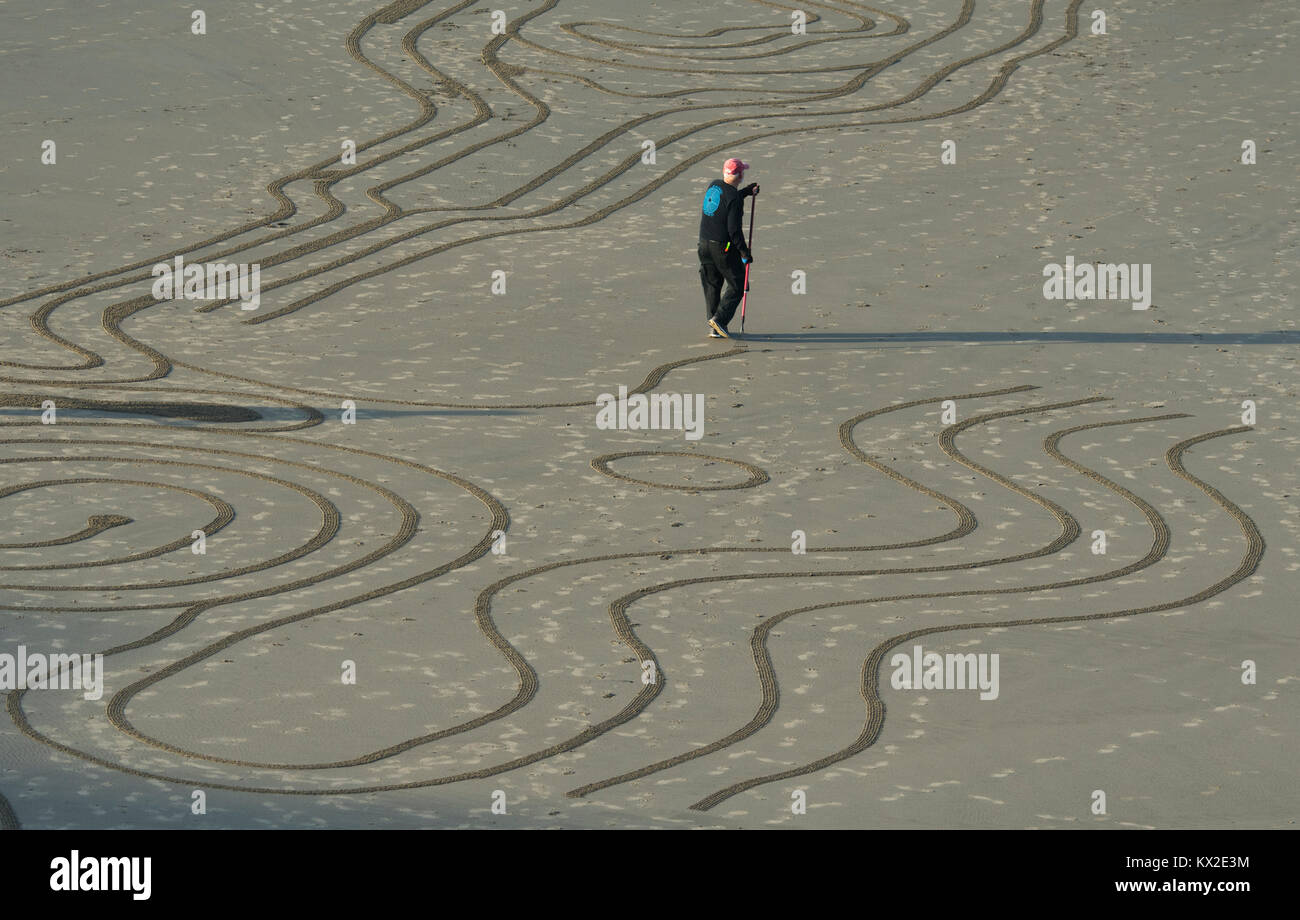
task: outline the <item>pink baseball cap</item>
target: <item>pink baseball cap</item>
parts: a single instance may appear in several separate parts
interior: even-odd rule
[[[746,163],[737,158],[729,158],[724,165],[724,174],[741,174],[749,168],[749,164]]]

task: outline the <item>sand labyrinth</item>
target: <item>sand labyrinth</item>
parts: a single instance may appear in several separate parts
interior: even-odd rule
[[[70,421],[58,423],[60,437],[5,438],[8,470],[31,469],[31,478],[5,487],[5,501],[25,492],[74,490],[99,483],[125,486],[118,516],[92,515],[83,530],[5,545],[7,557],[23,549],[91,543],[109,528],[149,518],[150,508],[133,507],[132,489],[179,490],[215,508],[215,518],[185,520],[178,539],[122,557],[59,563],[4,565],[9,595],[45,600],[9,606],[27,615],[60,616],[171,608],[170,621],[139,638],[106,648],[113,691],[104,715],[122,737],[189,762],[210,762],[301,777],[291,784],[226,783],[130,766],[139,755],[115,756],[61,742],[31,720],[24,706],[31,692],[9,693],[9,714],[28,736],[70,754],[129,773],[197,786],[312,795],[336,795],[430,786],[497,775],[589,745],[652,707],[672,674],[633,626],[632,609],[650,597],[694,585],[761,581],[834,579],[992,569],[1059,553],[1080,538],[1080,525],[1068,509],[963,454],[958,438],[1000,419],[1066,411],[1104,401],[1098,398],[1034,404],[978,414],[940,431],[935,445],[947,458],[1043,509],[1058,525],[1059,535],[1045,545],[948,564],[891,568],[870,565],[869,554],[961,540],[976,532],[979,521],[966,505],[871,458],[857,440],[863,428],[893,413],[934,405],[943,397],[965,401],[1020,394],[1031,387],[953,394],[882,407],[846,420],[840,428],[842,448],[869,470],[934,499],[953,512],[955,526],[941,534],[901,544],[810,546],[809,554],[865,554],[860,566],[704,576],[656,582],[608,601],[609,628],[637,662],[656,662],[656,677],[620,710],[563,740],[482,768],[400,782],[357,785],[317,784],[296,771],[347,771],[488,727],[528,706],[540,689],[538,673],[504,634],[493,615],[493,602],[507,589],[563,568],[579,568],[617,560],[789,553],[785,547],[685,547],[569,558],[526,569],[480,589],[473,612],[479,629],[515,672],[515,691],[495,708],[481,716],[349,758],[310,763],[261,761],[186,749],[140,730],[131,718],[132,701],[145,691],[155,693],[206,661],[254,637],[430,582],[489,553],[494,533],[509,529],[508,510],[487,491],[450,473],[353,448],[336,447],[327,452],[398,464],[459,489],[483,506],[481,538],[455,559],[327,604],[292,612],[221,636],[135,679],[111,667],[111,659],[167,642],[219,609],[262,597],[299,592],[375,565],[413,541],[419,516],[411,504],[386,487],[339,470],[227,448],[180,446],[134,434],[119,438],[95,437],[83,427],[156,430],[165,425]],[[1079,424],[1054,430],[1041,444],[1046,456],[1131,502],[1150,526],[1151,546],[1142,558],[1102,573],[1000,588],[981,586],[958,590],[865,596],[784,610],[755,624],[750,649],[758,679],[756,712],[750,721],[700,747],[571,790],[570,795],[583,796],[685,765],[747,739],[768,725],[780,702],[780,683],[767,646],[774,627],[798,615],[822,609],[931,598],[981,597],[1054,591],[1123,578],[1162,561],[1170,545],[1170,529],[1154,504],[1068,456],[1059,446],[1069,436],[1133,425],[1147,426],[1186,416],[1172,413]],[[213,537],[252,509],[148,476],[160,467],[252,478],[316,506],[321,526],[302,543],[272,557],[189,578],[64,581],[63,575],[92,568],[133,571],[141,563],[187,552],[191,526]],[[1124,617],[1196,604],[1226,590],[1255,571],[1264,548],[1257,529],[1237,506],[1185,467],[1185,453],[1204,441],[1248,430],[1233,427],[1181,440],[1164,453],[1168,470],[1209,496],[1238,526],[1243,538],[1242,560],[1234,572],[1191,593],[1162,602],[1068,616],[991,620],[983,619],[898,633],[881,642],[864,656],[860,692],[867,709],[862,733],[837,752],[773,774],[753,777],[710,793],[691,806],[704,810],[756,785],[812,774],[869,748],[882,730],[885,712],[878,685],[880,662],[889,650],[924,635]],[[393,532],[381,546],[301,577],[282,570],[316,554],[339,538],[343,518],[338,502],[305,484],[245,467],[240,462],[331,478],[386,504]],[[265,449],[282,444],[306,444],[319,454],[323,445],[281,435],[231,430],[224,440]],[[187,602],[129,601],[197,583],[223,592]],[[92,475],[104,464],[141,471],[131,477]],[[72,479],[52,472],[68,465],[87,474]],[[151,451],[198,458],[173,460],[141,456]],[[257,587],[226,590],[252,580]]]
[[[30,330],[3,355],[0,502],[17,531],[0,540],[0,585],[6,617],[23,617],[23,636],[48,638],[66,617],[99,624],[109,689],[105,702],[61,708],[33,691],[9,691],[7,713],[28,739],[90,764],[183,787],[310,796],[354,795],[487,779],[611,742],[652,715],[676,674],[635,618],[650,605],[708,586],[798,585],[814,595],[832,581],[855,595],[783,609],[747,623],[753,716],[664,756],[638,758],[564,791],[578,799],[670,772],[687,780],[690,808],[705,811],[756,787],[815,775],[872,747],[888,730],[879,674],[888,651],[924,636],[1119,618],[1195,605],[1224,592],[1256,571],[1264,544],[1251,518],[1195,471],[1198,445],[1250,429],[1210,430],[1149,453],[1241,533],[1240,561],[1232,571],[1156,602],[1093,604],[1083,590],[1160,565],[1176,537],[1153,498],[1145,498],[1070,455],[1070,438],[1156,437],[1180,412],[1083,420],[1103,397],[1026,401],[1034,386],[982,387],[896,402],[880,398],[839,425],[839,445],[863,476],[941,506],[951,526],[918,539],[810,545],[802,558],[785,545],[674,545],[552,558],[493,580],[484,574],[499,534],[512,535],[511,487],[441,450],[438,465],[327,435],[347,394],[224,370],[220,353],[202,365],[170,356],[126,331],[131,319],[161,307],[149,292],[150,266],[182,254],[186,261],[256,261],[263,267],[262,308],[239,322],[255,328],[312,308],[325,317],[338,294],[446,251],[616,219],[678,176],[729,151],[767,138],[934,121],[979,109],[1005,91],[1017,69],[1077,38],[1080,3],[923,3],[914,19],[856,2],[810,4],[807,35],[792,34],[786,7],[762,2],[762,24],[696,31],[649,7],[642,26],[562,19],[558,0],[537,3],[492,37],[475,5],[401,0],[368,13],[342,41],[348,55],[413,106],[410,121],[358,142],[356,166],[329,155],[267,186],[280,206],[270,215],[115,269],[11,297],[0,308],[26,316]],[[263,757],[247,738],[178,739],[162,716],[218,665],[310,621],[344,615],[355,625],[412,610],[446,581],[472,593],[473,602],[447,615],[472,625],[495,659],[478,678],[475,704],[433,705],[413,683],[409,695],[429,729],[359,751],[345,720],[303,726],[322,755],[315,759]],[[957,621],[900,630],[860,649],[861,730],[832,751],[794,750],[787,767],[718,778],[718,755],[771,729],[785,680],[774,660],[772,641],[815,611],[934,599],[981,599],[1060,592],[1077,614],[989,619],[974,611]],[[635,676],[630,700],[596,703],[576,724],[545,722],[559,707],[554,666],[542,671],[516,612],[506,625],[499,609],[527,590],[555,602],[603,565],[639,564],[639,587],[602,597],[611,657],[598,665]],[[961,450],[998,422],[1046,418],[1056,427],[1038,442],[1042,463],[1101,489],[1139,514],[1151,536],[1146,554],[1119,566],[1067,577],[1035,578],[1027,564],[1057,558],[1081,540],[1083,516]],[[710,450],[602,450],[552,461],[571,473],[599,473],[595,505],[624,492],[746,495],[779,485],[758,460]],[[963,406],[962,420],[934,432],[929,457],[1005,492],[1058,530],[1042,545],[981,544],[985,523],[960,499],[881,460],[877,446],[910,417],[951,398]],[[537,434],[568,410],[591,406],[595,392],[575,386],[553,399],[429,401],[367,398],[365,409],[451,411],[466,430],[504,410],[518,411]],[[720,351],[658,363],[631,393],[738,363],[762,370],[765,352],[730,343]],[[475,198],[472,173],[526,143],[544,165],[493,200]],[[624,101],[633,116],[608,126],[548,102],[558,87]],[[950,548],[958,561],[882,566],[872,556]],[[916,590],[873,593],[870,579],[915,579]],[[590,132],[552,155],[547,130]],[[936,572],[962,576],[960,588],[924,589]],[[645,170],[641,137],[654,136],[658,169]],[[278,702],[270,698],[246,718],[270,719]],[[57,424],[38,419],[44,400],[57,405]],[[0,825],[17,825],[11,806],[0,797]],[[718,94],[721,73],[743,101]],[[203,557],[191,551],[198,532],[211,548]],[[230,299],[199,310],[239,310]],[[709,572],[678,578],[677,565]],[[330,647],[332,667],[349,653]],[[509,104],[532,114],[507,119]]]

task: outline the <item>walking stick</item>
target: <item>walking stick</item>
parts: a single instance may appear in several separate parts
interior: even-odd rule
[[[744,333],[747,299],[750,286],[749,282],[751,263],[747,261],[745,268],[744,291],[742,299],[741,316],[741,332]],[[752,253],[752,240],[754,229],[754,215],[756,207],[757,194],[754,194],[751,206],[750,223],[748,245]]]

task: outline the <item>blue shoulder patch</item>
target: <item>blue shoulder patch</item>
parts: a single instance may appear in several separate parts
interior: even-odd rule
[[[704,214],[711,217],[715,214],[720,204],[722,195],[720,188],[716,186],[710,186],[704,198],[702,210]]]

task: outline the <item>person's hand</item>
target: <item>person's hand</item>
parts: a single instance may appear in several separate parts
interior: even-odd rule
[[[754,260],[753,255],[751,251],[747,249],[742,252],[741,258],[742,260],[742,264],[752,263]]]
[[[758,196],[760,189],[759,183],[751,183],[742,190],[747,196]]]

